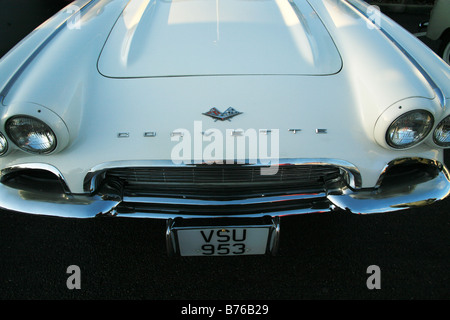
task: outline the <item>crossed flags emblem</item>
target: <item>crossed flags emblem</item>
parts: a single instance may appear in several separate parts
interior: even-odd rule
[[[211,117],[216,121],[219,120],[224,121],[226,120],[231,121],[230,119],[235,116],[243,113],[241,112],[240,112],[231,107],[227,108],[222,114],[217,108],[213,107],[207,112],[202,114]]]

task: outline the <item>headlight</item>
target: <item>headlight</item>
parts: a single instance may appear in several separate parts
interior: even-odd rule
[[[4,155],[7,151],[8,149],[8,143],[6,138],[1,132],[0,134],[0,156]]]
[[[11,140],[20,148],[25,151],[37,154],[44,154],[52,152],[56,146],[56,136],[49,126],[40,120],[31,117],[23,116],[17,116],[9,119],[6,124],[6,131]]]
[[[429,134],[433,126],[433,117],[430,112],[423,110],[416,110],[405,113],[392,122],[386,133],[386,142],[392,147],[398,149],[408,148],[420,142]]]
[[[438,124],[434,132],[433,138],[435,143],[440,146],[445,147],[449,147],[450,145],[450,116],[448,116]]]

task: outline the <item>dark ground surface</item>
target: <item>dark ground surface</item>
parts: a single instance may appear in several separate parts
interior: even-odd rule
[[[66,220],[55,218],[20,215],[4,212],[0,213],[0,299],[146,299],[150,300],[199,299],[275,300],[332,299],[441,299],[448,300],[450,296],[450,201],[444,201],[431,207],[411,210],[401,213],[366,216],[350,215],[344,213],[309,215],[285,218],[281,222],[281,249],[277,257],[258,256],[219,258],[170,258],[166,256],[164,238],[164,222],[144,220],[111,219],[87,220]],[[0,0],[0,35],[1,55],[65,2],[53,1],[12,1]],[[366,285],[367,267],[375,264],[381,268],[381,290],[369,290]],[[66,270],[72,264],[81,268],[81,290],[69,290],[66,285],[67,276]],[[412,28],[424,15],[392,15]],[[25,3],[36,7],[24,9]]]

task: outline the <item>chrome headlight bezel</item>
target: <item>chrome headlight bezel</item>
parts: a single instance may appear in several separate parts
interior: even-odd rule
[[[418,146],[430,141],[431,135],[435,121],[440,118],[441,111],[441,107],[432,100],[420,97],[411,97],[394,103],[382,112],[377,119],[374,126],[373,136],[378,145],[386,149],[394,151],[404,151]],[[408,115],[414,114],[416,112],[423,113],[429,116],[430,122],[425,131],[411,143],[400,145],[396,143],[389,143],[389,133],[395,124],[398,124],[400,119],[404,119]],[[407,134],[406,129],[404,133]]]
[[[1,132],[0,133],[0,156],[2,156],[6,154],[8,152],[9,148],[8,141],[5,135]]]
[[[51,155],[62,151],[70,144],[70,136],[68,128],[63,119],[53,111],[41,105],[29,102],[18,102],[7,106],[7,108],[1,119],[1,126],[2,130],[6,135],[9,141],[9,152],[17,151],[21,151],[36,155]],[[56,145],[54,149],[45,153],[31,153],[27,150],[20,149],[12,139],[6,130],[7,122],[12,118],[21,116],[34,118],[46,124],[52,131],[56,139]]]
[[[12,142],[19,148],[24,151],[34,154],[48,154],[53,152],[57,146],[57,139],[56,135],[50,126],[43,121],[37,118],[26,115],[17,115],[8,119],[5,124],[5,131]],[[48,146],[44,148],[39,148],[33,147],[33,140],[39,139],[43,139],[43,144],[48,144]],[[27,126],[30,128],[14,128],[14,124],[16,127]],[[39,146],[39,143],[35,144]]]
[[[434,125],[434,116],[428,111],[419,109],[406,112],[395,119],[389,126],[386,132],[386,143],[391,147],[395,149],[406,149],[414,146],[425,140],[432,130]],[[398,136],[403,134],[403,137],[398,138],[396,143],[394,135]]]
[[[447,148],[450,147],[450,115],[449,115],[439,122],[433,132],[433,142],[438,146],[443,148]],[[448,137],[448,142],[441,142],[437,136],[440,130],[442,132],[444,126],[447,126],[448,128],[446,137]]]

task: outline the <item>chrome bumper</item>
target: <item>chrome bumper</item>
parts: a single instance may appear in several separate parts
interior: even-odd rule
[[[344,210],[356,214],[370,214],[397,211],[429,205],[445,198],[450,194],[450,176],[445,166],[435,161],[432,161],[437,173],[426,179],[419,179],[388,186],[381,185],[377,188],[356,190],[346,187],[320,193],[295,195],[228,201],[213,201],[165,198],[149,198],[145,199],[128,198],[116,199],[106,198],[98,195],[94,196],[63,194],[54,195],[49,193],[24,191],[12,188],[0,183],[0,209],[31,214],[71,218],[90,218],[104,216],[162,219],[189,218],[220,218],[231,217],[235,218],[271,216],[275,217]],[[299,207],[294,209],[265,212],[237,213],[230,210],[229,214],[214,214],[213,209],[211,214],[184,214],[176,212],[170,213],[144,212],[136,211],[132,212],[120,210],[120,206],[129,201],[148,203],[173,204],[200,206],[207,205],[213,208],[217,206],[222,208],[227,205],[244,206],[257,202],[261,204],[276,204],[291,200],[299,201]]]

